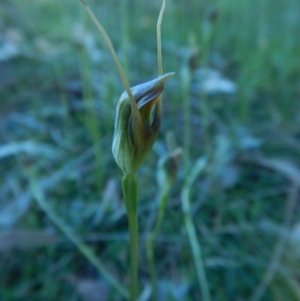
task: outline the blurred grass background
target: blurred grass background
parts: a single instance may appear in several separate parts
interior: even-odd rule
[[[208,162],[204,172],[195,181],[190,192],[193,217],[201,246],[212,300],[289,301],[300,300],[300,222],[299,218],[300,154],[300,63],[300,5],[298,0],[187,1],[168,0],[162,27],[163,69],[177,74],[166,84],[163,98],[163,124],[159,138],[140,172],[140,199],[139,210],[140,232],[140,285],[145,294],[142,300],[148,300],[149,272],[145,255],[145,238],[157,213],[158,186],[156,180],[157,162],[166,152],[165,135],[171,131],[182,150],[176,181],[172,189],[165,218],[155,246],[155,251],[160,300],[201,300],[193,259],[185,230],[180,201],[182,187],[197,159],[205,156]],[[111,273],[125,285],[129,283],[127,221],[120,187],[121,173],[113,160],[111,152],[115,104],[124,89],[106,46],[80,1],[21,0],[17,1],[3,0],[0,9],[0,157],[1,167],[0,204],[0,300],[123,300],[121,296],[59,230],[35,202],[31,181],[37,185],[48,203],[69,228],[92,248]],[[109,35],[132,86],[157,76],[156,40],[156,24],[161,1],[88,1]]]

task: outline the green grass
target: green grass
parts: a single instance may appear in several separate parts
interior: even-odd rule
[[[297,224],[299,175],[300,156],[299,81],[300,25],[298,1],[245,0],[241,1],[168,1],[162,25],[163,72],[177,72],[166,84],[163,99],[163,125],[157,142],[140,171],[140,199],[138,216],[140,231],[140,287],[146,291],[151,283],[146,254],[146,239],[157,213],[156,203],[159,193],[156,177],[158,160],[166,153],[164,140],[168,131],[173,131],[183,154],[176,180],[171,190],[164,218],[154,246],[156,271],[160,300],[200,300],[201,292],[181,208],[181,194],[188,175],[199,158],[205,156],[208,162],[203,173],[198,176],[189,191],[192,216],[202,255],[211,298],[216,301],[259,300],[257,292],[261,285],[266,285],[262,301],[300,300],[299,285],[299,240],[289,238]],[[0,236],[7,235],[0,242],[0,301],[20,300],[92,300],[91,294],[85,299],[82,287],[85,280],[94,280],[92,291],[99,289],[106,300],[123,300],[121,295],[56,227],[35,201],[28,170],[34,171],[36,183],[48,203],[68,228],[90,247],[113,276],[125,286],[129,284],[129,258],[126,214],[120,186],[121,174],[112,157],[111,150],[115,105],[124,88],[105,44],[79,1],[30,1],[5,1],[0,7],[0,49],[4,38],[15,42],[21,54],[6,61],[0,61]],[[157,77],[156,38],[156,24],[161,2],[157,1],[115,1],[88,1],[112,40],[131,86]],[[195,69],[210,66],[237,84],[237,92],[231,95],[195,93]],[[42,242],[38,239],[30,248],[25,243],[31,229],[55,234],[55,241]],[[261,283],[272,263],[278,265],[269,283]],[[74,30],[86,32],[76,40]],[[276,257],[273,253],[282,245],[283,251]],[[17,230],[23,230],[22,235],[16,239]],[[192,60],[191,53],[197,53]]]

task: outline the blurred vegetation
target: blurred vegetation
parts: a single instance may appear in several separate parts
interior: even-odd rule
[[[300,222],[299,218],[300,156],[300,60],[300,3],[296,0],[189,1],[168,0],[162,27],[163,67],[165,72],[177,72],[166,85],[163,97],[164,117],[159,138],[140,172],[140,198],[139,211],[140,233],[140,287],[144,301],[149,299],[150,278],[145,251],[145,240],[157,214],[158,185],[156,179],[157,163],[167,152],[165,137],[171,130],[182,152],[175,182],[171,188],[166,212],[155,243],[155,266],[158,279],[159,300],[202,300],[181,206],[181,192],[198,158],[207,158],[205,168],[195,179],[189,189],[192,217],[200,244],[212,301],[300,300]],[[80,1],[21,0],[15,1],[3,0],[0,7],[0,148],[1,175],[0,196],[0,301],[21,300],[124,300],[99,271],[56,226],[35,200],[41,195],[70,232],[75,234],[91,248],[109,271],[125,286],[129,283],[127,221],[120,188],[121,173],[113,160],[111,152],[115,104],[124,89],[106,46]],[[89,3],[109,35],[132,86],[157,76],[156,39],[156,23],[161,1],[94,1]]]

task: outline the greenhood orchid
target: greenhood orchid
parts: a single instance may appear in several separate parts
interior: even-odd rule
[[[161,111],[161,94],[162,94],[165,81],[175,73],[167,73],[155,79],[131,88],[131,92],[134,99],[134,103],[130,98],[127,92],[123,92],[116,106],[115,123],[115,130],[113,140],[112,149],[113,155],[118,165],[122,170],[124,174],[131,174],[135,173],[144,161],[146,157],[157,137],[160,128],[162,116]]]

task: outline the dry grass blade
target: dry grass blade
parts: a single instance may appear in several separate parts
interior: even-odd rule
[[[163,74],[162,61],[161,42],[161,25],[164,12],[166,3],[165,4],[165,0],[163,0],[162,6],[160,12],[158,19],[157,26],[157,47],[158,65],[158,75],[162,75]]]
[[[122,67],[115,52],[114,48],[105,30],[96,17],[92,11],[87,3],[81,0],[80,0],[84,5],[90,17],[100,32],[103,37],[108,48],[111,54],[119,73],[125,89],[129,97],[131,103],[133,114],[138,116],[138,109],[132,93],[127,79],[125,75]]]

